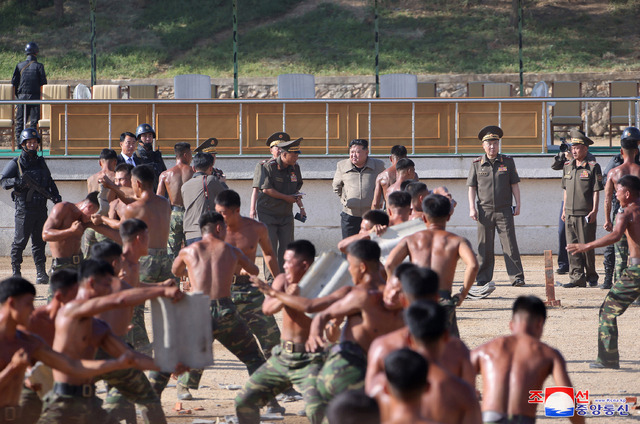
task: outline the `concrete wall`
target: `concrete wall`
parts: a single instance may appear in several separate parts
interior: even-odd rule
[[[560,172],[551,170],[552,155],[522,155],[514,157],[521,178],[522,214],[515,219],[520,250],[524,254],[542,254],[543,250],[550,249],[557,253],[557,226],[562,194],[560,187]],[[301,155],[300,164],[304,181],[302,190],[305,194],[304,203],[309,217],[306,223],[296,222],[296,238],[305,238],[314,242],[319,251],[334,248],[340,239],[340,201],[332,191],[331,182],[337,163],[342,157],[305,157]],[[445,184],[459,204],[448,227],[451,231],[469,238],[472,244],[476,244],[476,223],[469,218],[466,179],[471,161],[477,156],[424,156],[412,158],[416,164],[418,174],[430,189]],[[99,170],[96,158],[75,157],[71,158],[48,158],[47,161],[64,200],[74,202],[81,200],[86,194],[86,178]],[[258,157],[219,157],[215,165],[225,171],[229,186],[240,193],[243,202],[242,213],[248,215],[253,170]],[[13,238],[14,208],[8,191],[0,190],[0,256],[8,256]],[[602,225],[603,219],[602,192],[598,222]],[[604,169],[609,157],[599,157],[598,161]],[[173,158],[164,157],[168,167],[173,166]],[[0,167],[4,167],[9,159],[0,159]],[[599,228],[598,237],[603,235],[605,231]],[[497,253],[500,245],[496,237]],[[30,253],[29,246],[24,254]]]

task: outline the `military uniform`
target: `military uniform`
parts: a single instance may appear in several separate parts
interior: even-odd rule
[[[79,386],[56,382],[53,389],[46,395],[43,400],[44,406],[37,424],[64,424],[72,422],[75,424],[92,424],[96,423],[107,424],[118,424],[118,421],[111,417],[102,407],[102,400],[95,395],[95,386],[91,384],[79,385]]]
[[[29,54],[25,61],[18,63],[14,71],[11,82],[18,100],[32,100],[41,99],[41,87],[47,83],[44,65],[37,61],[36,55]],[[26,127],[36,128],[40,117],[40,105],[36,104],[26,105],[26,116],[25,113],[25,105],[16,105],[16,113],[15,132],[18,142],[23,129]]]
[[[156,176],[156,180],[158,179],[160,174],[166,170],[166,166],[162,158],[162,154],[160,150],[146,150],[141,144],[134,154],[138,158],[141,165],[148,165],[152,167]]]
[[[467,186],[476,188],[477,194],[477,209],[478,255],[479,269],[476,280],[480,286],[492,280],[495,262],[494,247],[494,240],[496,229],[500,239],[507,271],[512,284],[516,286],[524,285],[524,273],[516,238],[512,207],[512,186],[520,182],[514,161],[511,157],[500,154],[492,161],[486,154],[475,159],[472,164],[467,181]],[[502,131],[497,127],[490,126],[483,129],[478,138],[484,142],[489,137],[496,137],[488,140],[495,140],[502,137]],[[491,133],[492,128],[495,133]]]
[[[267,226],[270,240],[278,259],[278,264],[282,272],[284,252],[288,244],[294,240],[294,233],[293,204],[270,196],[264,193],[264,189],[273,189],[285,195],[292,195],[298,193],[303,184],[299,165],[289,166],[284,166],[280,157],[268,161],[263,167],[264,177],[257,203],[258,220]],[[298,151],[301,138],[293,141],[279,143],[278,146],[293,153]]]
[[[293,384],[297,385],[301,389],[305,404],[305,412],[311,423],[320,423],[324,414],[320,408],[322,401],[316,387],[316,378],[323,363],[324,353],[307,353],[303,344],[297,344],[290,342],[282,341],[281,345],[276,346],[273,350],[272,355],[250,378],[235,400],[236,413],[239,424],[251,423],[256,424],[260,422],[259,408],[267,404],[269,400],[278,394],[283,392]]]
[[[601,168],[595,161],[589,161],[585,159],[582,164],[578,165],[575,159],[567,162],[563,169],[562,187],[565,191],[565,219],[567,243],[587,243],[595,240],[597,223],[594,216],[591,223],[587,223],[585,217],[593,210],[593,193],[603,190]],[[592,249],[591,251],[575,255],[569,255],[570,271],[570,283],[564,287],[585,287],[588,281],[592,287],[597,285],[598,277],[595,267],[595,255]],[[583,135],[579,137],[572,132],[572,144],[584,144],[588,146],[592,141]]]
[[[170,231],[167,248],[168,255],[173,258],[175,258],[179,252],[185,240],[184,228],[183,225],[185,208],[182,206],[172,205],[171,210]]]

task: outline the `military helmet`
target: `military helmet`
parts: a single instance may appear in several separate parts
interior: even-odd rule
[[[136,138],[139,142],[140,140],[140,136],[143,134],[148,133],[152,133],[154,138],[156,138],[156,134],[152,126],[146,123],[143,123],[138,126],[136,130]]]
[[[34,138],[38,140],[38,143],[41,143],[41,139],[40,135],[36,129],[32,128],[26,128],[21,132],[20,139],[20,146],[22,146],[25,141],[29,139],[34,139]]]
[[[37,54],[39,53],[39,49],[38,45],[34,42],[30,42],[26,44],[25,51],[26,54]]]
[[[636,142],[640,141],[640,130],[635,127],[631,126],[626,128],[625,128],[623,132],[621,137],[621,141],[625,141],[627,140],[632,141],[636,141]]]

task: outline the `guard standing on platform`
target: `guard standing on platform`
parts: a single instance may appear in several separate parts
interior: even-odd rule
[[[46,268],[45,243],[42,238],[43,227],[48,215],[46,202],[48,198],[56,204],[62,200],[54,181],[43,157],[37,154],[42,141],[39,134],[34,128],[27,128],[21,132],[19,145],[22,149],[20,156],[13,159],[3,169],[0,182],[3,188],[8,190],[13,189],[11,196],[15,204],[15,233],[11,251],[11,259],[13,276],[21,276],[22,253],[31,237],[32,251],[37,272],[37,284],[48,284],[48,278]]]
[[[594,144],[582,131],[574,129],[570,131],[571,152],[574,159],[566,162],[563,170],[562,187],[564,191],[564,206],[563,217],[566,227],[566,238],[567,244],[588,243],[595,240],[596,232],[596,220],[599,204],[599,191],[603,190],[601,167],[594,161],[587,160],[588,146]],[[581,287],[586,287],[588,282],[591,287],[597,287],[598,277],[595,266],[595,254],[592,250],[584,253],[569,255],[570,282],[561,286],[566,288]]]
[[[525,286],[523,269],[518,248],[513,217],[520,214],[520,192],[518,184],[520,180],[513,159],[508,156],[498,153],[500,140],[503,136],[503,130],[497,126],[486,126],[479,132],[478,137],[482,142],[486,154],[475,159],[472,164],[468,177],[470,217],[477,221],[478,239],[478,255],[479,269],[476,279],[478,286],[484,285],[492,280],[495,260],[494,251],[494,238],[497,229],[504,256],[507,272],[513,286]],[[515,206],[512,206],[512,199],[515,199]]]
[[[136,130],[136,138],[139,144],[139,146],[135,154],[141,161],[141,164],[146,164],[152,166],[156,177],[156,183],[153,187],[157,187],[157,181],[161,173],[167,169],[162,157],[160,149],[153,151],[153,142],[156,137],[156,134],[153,128],[148,123],[143,123],[138,126]]]
[[[14,71],[11,82],[14,87],[16,98],[20,100],[36,100],[41,99],[41,87],[48,83],[43,65],[37,61],[37,55],[39,52],[39,46],[34,42],[29,42],[24,49],[27,56],[26,60],[18,63]],[[22,130],[26,127],[36,128],[40,117],[40,105],[26,105],[26,116],[25,113],[25,105],[17,105],[15,131],[17,142],[20,143]]]
[[[301,219],[306,220],[306,213],[301,201],[302,196],[299,191],[303,184],[300,168],[297,162],[300,151],[300,144],[302,137],[294,140],[280,142],[277,146],[282,150],[279,157],[271,160],[263,166],[264,170],[264,177],[257,203],[258,220],[267,226],[273,250],[277,255],[280,272],[283,272],[284,254],[287,245],[294,240],[294,227],[293,206],[295,202],[300,208]],[[273,278],[265,265],[265,274],[269,280]]]

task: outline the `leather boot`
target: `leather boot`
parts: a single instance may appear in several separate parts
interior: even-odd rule
[[[20,264],[12,264],[12,269],[13,277],[21,277],[21,268]]]
[[[49,282],[49,278],[47,274],[45,265],[43,264],[36,264],[36,270],[37,274],[36,281],[37,284],[48,284]]]

